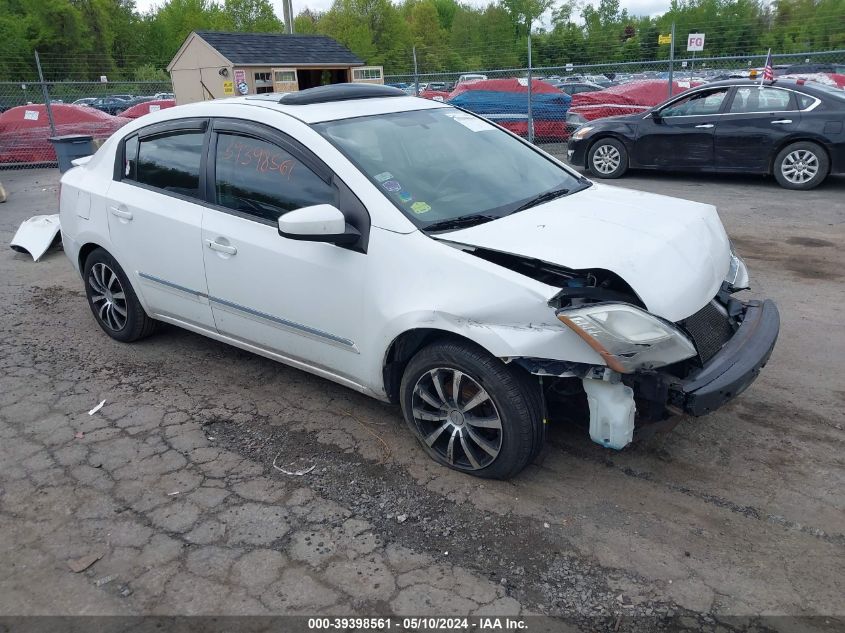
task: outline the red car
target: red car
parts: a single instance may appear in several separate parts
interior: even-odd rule
[[[120,116],[126,118],[135,119],[152,112],[176,106],[175,99],[161,99],[159,100],[153,100],[137,104],[128,108],[122,112]]]
[[[76,134],[92,136],[96,139],[109,137],[112,133],[127,123],[130,119],[110,115],[90,107],[65,104],[51,104],[51,110],[56,131],[52,132],[45,104],[31,104],[12,108],[0,115],[0,163],[56,162],[56,156],[49,137]]]
[[[572,127],[600,118],[643,112],[669,98],[667,80],[642,80],[610,87],[600,91],[579,93],[572,97],[572,102],[567,115],[567,123]],[[672,95],[676,95],[701,83],[680,82],[674,81]]]

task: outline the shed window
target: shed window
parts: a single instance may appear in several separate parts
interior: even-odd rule
[[[281,83],[288,82],[296,82],[296,75],[295,71],[275,71],[275,82]]]
[[[254,75],[254,80],[257,94],[269,93],[273,92],[273,88],[271,76],[272,72],[256,72]]]
[[[382,78],[381,69],[379,68],[361,68],[357,69],[353,69],[353,80],[377,80]]]

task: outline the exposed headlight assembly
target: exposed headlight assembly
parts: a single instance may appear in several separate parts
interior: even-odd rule
[[[592,126],[582,126],[577,129],[572,135],[572,139],[576,140],[580,140],[585,137],[588,133],[595,128]]]
[[[743,261],[732,248],[730,256],[730,267],[725,281],[736,291],[749,288],[750,281],[747,267]]]
[[[675,327],[634,306],[620,303],[601,303],[585,307],[560,309],[555,313],[558,319],[582,338],[603,358],[609,368],[620,373],[629,373],[637,369],[646,369],[667,365],[692,357],[697,353],[694,345],[685,334]]]

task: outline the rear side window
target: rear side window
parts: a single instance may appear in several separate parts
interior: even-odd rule
[[[795,93],[798,100],[800,110],[804,110],[810,107],[817,100],[812,97],[808,95],[801,93]]]
[[[220,133],[217,141],[215,167],[215,185],[217,204],[266,220],[274,222],[287,211],[318,204],[336,204],[336,189],[327,183],[291,154],[274,144],[261,140],[237,134]]]
[[[137,180],[137,163],[139,143],[137,136],[133,136],[125,141],[124,157],[123,178],[133,180]]]
[[[738,88],[730,108],[730,113],[746,113],[787,111],[793,109],[791,99],[791,93],[787,91],[768,87],[751,86]]]
[[[204,135],[202,131],[189,131],[144,138],[140,140],[135,178],[137,182],[158,188],[169,192],[197,198],[200,197],[199,184]]]

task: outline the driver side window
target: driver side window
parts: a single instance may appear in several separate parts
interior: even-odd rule
[[[276,145],[253,137],[230,133],[219,133],[217,140],[215,158],[215,198],[218,205],[275,223],[282,214],[295,209],[320,204],[336,204],[337,193],[335,188],[326,182],[288,152]]]
[[[710,115],[717,114],[720,110],[723,102],[728,92],[728,87],[714,90],[701,91],[679,100],[664,108],[659,114],[663,117]]]

